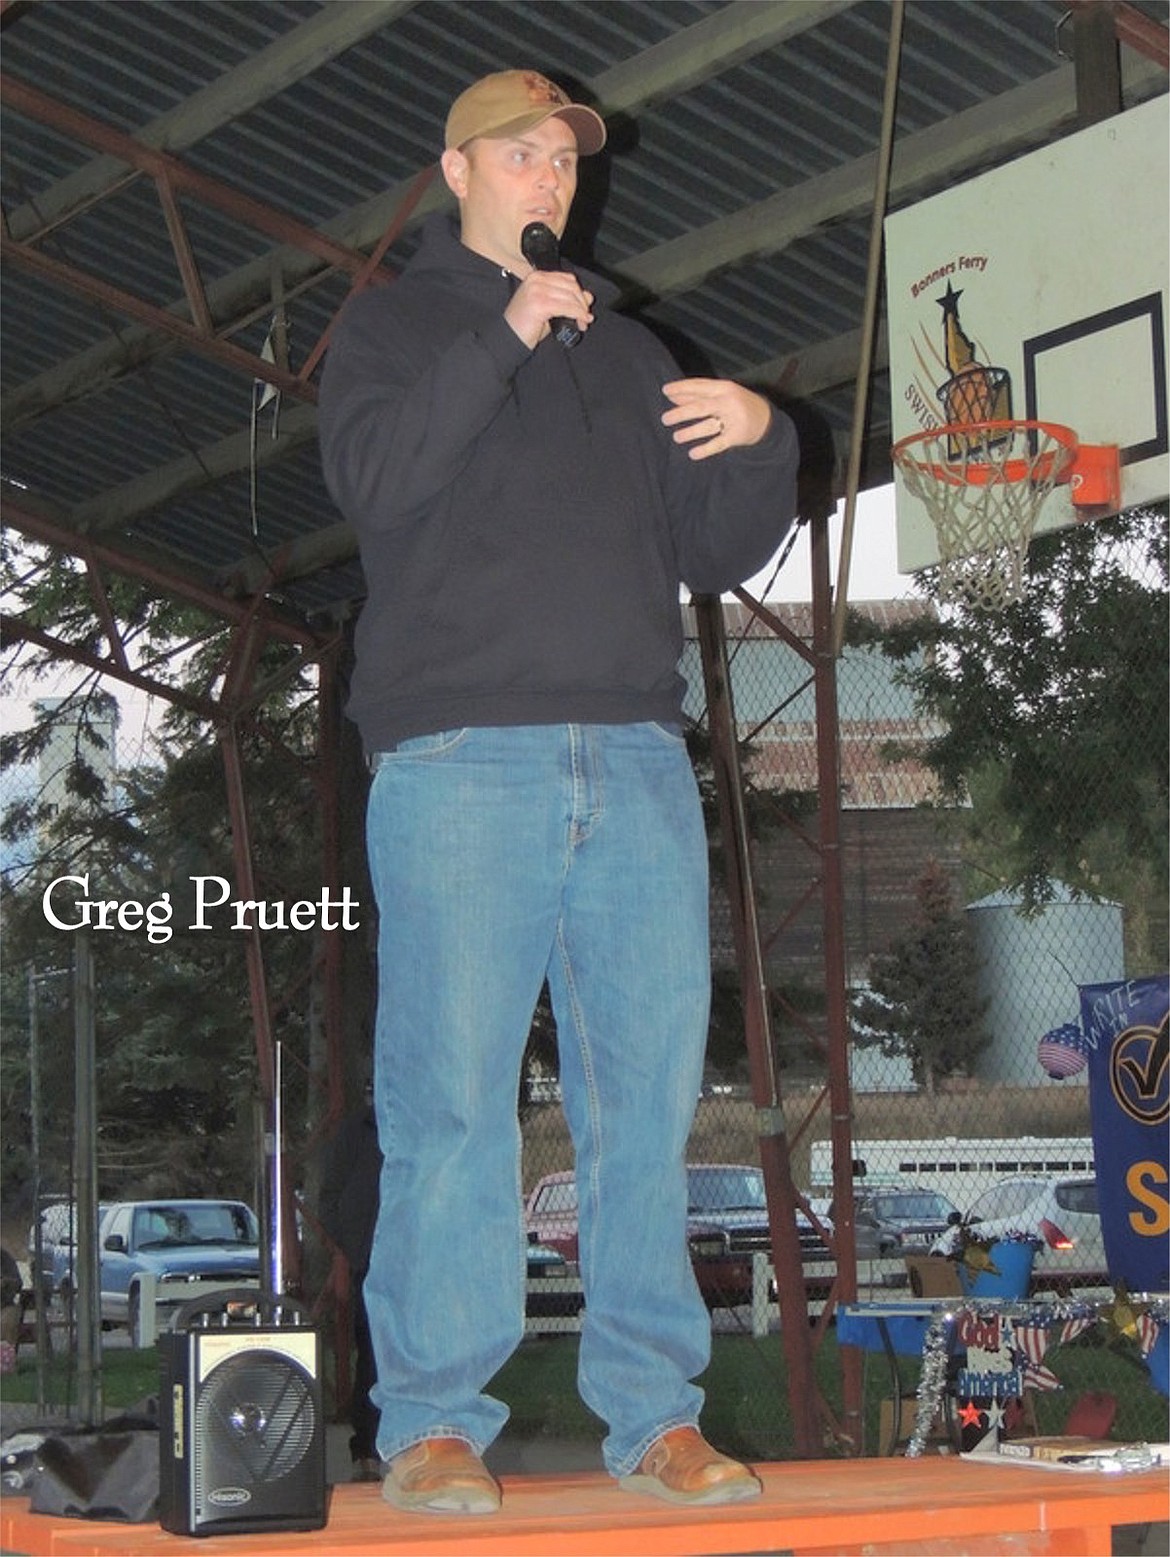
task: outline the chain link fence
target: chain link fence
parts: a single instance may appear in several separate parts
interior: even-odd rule
[[[1095,1147],[1079,990],[1167,971],[1166,519],[1146,513],[1036,542],[1028,600],[998,616],[940,612],[928,598],[857,604],[836,670],[845,941],[851,1017],[850,1077],[859,1296],[866,1300],[912,1299],[923,1284],[913,1257],[945,1231],[951,1213],[990,1215],[1008,1180],[1031,1187],[1002,1214],[1041,1228],[1032,1294],[1090,1321],[1049,1349],[1043,1361],[1059,1386],[1026,1390],[1024,1426],[1063,1431],[1086,1398],[1102,1399],[1117,1438],[1164,1438],[1165,1400],[1148,1381],[1149,1324],[1111,1280],[1092,1230]],[[724,612],[783,1111],[795,1182],[804,1199],[800,1232],[811,1316],[823,1310],[836,1268],[823,1236],[835,1219],[829,1116],[815,692],[808,659],[740,604]],[[768,1283],[768,1237],[737,967],[715,814],[701,665],[693,632],[685,649],[695,766],[711,814],[713,1011],[706,1075],[688,1150],[694,1173],[692,1248],[715,1334],[705,1424],[721,1447],[763,1460],[794,1453],[778,1314]],[[45,1203],[71,1196],[76,1088],[68,959],[36,954],[4,970],[5,1246],[23,1259],[33,1192]],[[520,1096],[524,1187],[541,1243],[564,1242],[574,1220],[564,1180],[573,1158],[559,1103],[552,1021],[543,1009],[535,1025]],[[545,1286],[531,1309],[531,1341],[509,1375],[518,1432],[596,1438],[601,1430],[573,1400],[574,1302],[559,1313]],[[121,1131],[99,1113],[99,1195],[104,1198],[155,1182],[160,1163],[148,1128]],[[920,1387],[921,1358],[903,1354],[896,1383],[884,1353],[864,1352],[865,1452],[893,1448],[892,1400]],[[210,1193],[240,1191],[221,1180],[224,1163],[255,1155],[254,1121],[246,1108],[224,1117],[225,1137],[190,1136]],[[850,1451],[839,1429],[841,1362],[834,1325],[816,1332],[818,1382],[827,1402],[825,1453]],[[121,1012],[133,1010],[134,979],[153,1021],[165,1000],[166,946],[121,967]],[[1164,1255],[1169,1214],[1164,1173],[1142,1182],[1139,1216]],[[312,984],[292,981],[280,993],[281,1020],[311,1022]],[[8,768],[0,797],[6,816],[28,796],[30,771]],[[772,606],[799,644],[812,640],[809,606]],[[241,953],[230,1000],[244,1023],[248,997]],[[289,1111],[294,1140],[310,1138],[309,1102]],[[902,1441],[914,1428],[913,1404],[903,1412]]]
[[[940,612],[929,598],[858,604],[837,670],[845,933],[851,1018],[850,1077],[859,1297],[870,1301],[909,1300],[924,1290],[920,1255],[961,1215],[1018,1227],[1039,1239],[1029,1299],[1068,1321],[1026,1390],[1017,1430],[1062,1431],[1081,1422],[1126,1439],[1163,1437],[1166,1400],[1151,1384],[1146,1357],[1162,1326],[1132,1310],[1107,1269],[1094,1178],[1095,1153],[1079,991],[1167,971],[1165,516],[1146,513],[1036,543],[1029,600],[998,616]],[[811,1314],[822,1309],[834,1267],[814,1227],[833,1223],[817,806],[817,731],[810,661],[743,606],[724,612],[784,1113],[795,1181],[813,1217],[801,1236]],[[708,1415],[729,1445],[747,1454],[779,1458],[793,1450],[775,1305],[715,1307]],[[731,929],[716,841],[712,861],[714,1010],[705,1083],[689,1145],[690,1163],[760,1165]],[[525,1187],[572,1165],[548,1072],[530,1081],[525,1122]],[[1164,1166],[1165,1055],[1151,1162],[1131,1204],[1164,1275],[1169,1214]],[[892,1448],[887,1359],[865,1352],[866,1450]],[[767,1247],[762,1209],[753,1226],[700,1200],[693,1209],[697,1229],[723,1223],[735,1248]],[[695,636],[686,649],[698,774],[706,790],[703,678]],[[841,1404],[837,1340],[830,1327],[819,1342],[818,1379],[832,1410]],[[958,1290],[961,1257],[925,1266],[926,1290]],[[907,1355],[898,1371],[912,1406],[903,1413],[903,1438],[911,1434],[921,1361]],[[771,607],[803,645],[813,638],[810,606]],[[842,1445],[827,1424],[828,1452]]]

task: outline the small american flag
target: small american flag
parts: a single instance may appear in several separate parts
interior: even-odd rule
[[[1051,1340],[1050,1326],[1046,1321],[1035,1324],[1016,1324],[1014,1328],[1013,1347],[1022,1363],[1023,1381],[1024,1388],[1031,1388],[1041,1392],[1059,1390],[1063,1387],[1060,1380],[1045,1363],[1044,1359]]]
[[[1146,1312],[1138,1316],[1137,1327],[1139,1350],[1144,1358],[1148,1358],[1157,1340],[1159,1331],[1159,1322],[1154,1316]]]
[[[1077,1315],[1066,1320],[1062,1326],[1059,1339],[1061,1344],[1067,1344],[1094,1325],[1096,1319],[1091,1315]]]
[[[1038,1062],[1052,1079],[1062,1080],[1078,1074],[1085,1068],[1088,1062],[1088,1042],[1079,1023],[1070,1022],[1053,1029],[1041,1038],[1038,1045]]]

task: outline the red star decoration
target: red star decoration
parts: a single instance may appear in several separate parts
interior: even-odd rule
[[[960,1408],[959,1416],[961,1427],[978,1428],[981,1424],[982,1412],[980,1408],[975,1405],[974,1401],[969,1401]]]

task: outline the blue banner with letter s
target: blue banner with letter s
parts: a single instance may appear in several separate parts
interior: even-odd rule
[[[1164,1293],[1170,1289],[1170,1155],[1167,1123],[1170,1112],[1170,978],[1163,975],[1080,987],[1081,1024],[1088,1048],[1089,1091],[1100,1213],[1110,1279],[1134,1292]]]

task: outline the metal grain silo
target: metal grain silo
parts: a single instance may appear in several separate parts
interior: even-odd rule
[[[1078,985],[1125,978],[1121,904],[1077,897],[1062,883],[1054,883],[1052,899],[1035,913],[1021,913],[1023,899],[1019,894],[995,893],[969,905],[966,910],[982,968],[979,975],[980,994],[990,1001],[983,1022],[993,1041],[976,1062],[975,1073],[980,1080],[1033,1087],[1046,1079],[1037,1059],[1037,1043],[1047,1031],[1079,1017]],[[1084,1072],[1063,1085],[1085,1084]]]

